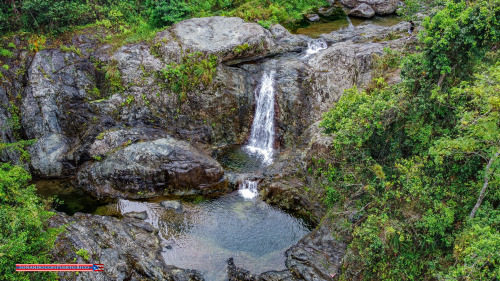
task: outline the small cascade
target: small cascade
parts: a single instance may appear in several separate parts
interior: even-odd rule
[[[306,57],[310,55],[314,54],[320,51],[321,50],[325,49],[328,47],[326,42],[324,39],[320,38],[321,39],[311,39],[308,43],[308,47],[306,51]]]
[[[274,106],[274,76],[275,72],[272,71],[263,75],[259,93],[256,96],[256,110],[252,126],[249,143],[245,148],[251,153],[256,154],[262,158],[264,164],[268,165],[272,162],[274,139],[274,117],[275,113]]]
[[[348,15],[346,16],[348,23],[348,25],[347,30],[351,30],[355,29],[355,27],[352,23],[349,16]]]
[[[257,181],[247,180],[244,181],[244,182],[240,184],[238,192],[244,199],[250,200],[258,196],[257,183]]]

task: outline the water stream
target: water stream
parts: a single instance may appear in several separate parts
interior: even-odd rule
[[[256,108],[250,135],[249,144],[245,147],[250,153],[258,155],[262,158],[263,163],[268,164],[272,163],[274,140],[274,117],[275,113],[274,106],[274,78],[275,72],[271,71],[267,73],[264,73],[260,87],[260,89],[256,95]]]
[[[327,43],[324,39],[320,38],[318,39],[311,39],[308,43],[308,47],[305,52],[305,56],[303,57],[307,57],[309,56],[317,53],[321,50],[325,49],[328,47]]]

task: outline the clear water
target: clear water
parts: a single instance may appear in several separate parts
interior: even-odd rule
[[[100,207],[108,205],[111,201],[109,200],[98,200],[87,194],[81,190],[73,187],[70,181],[66,180],[39,180],[35,182],[38,195],[44,198],[53,198],[57,200],[53,204],[53,208],[58,211],[63,212],[69,215],[72,215],[77,212],[88,213],[95,213]]]
[[[274,118],[275,114],[274,105],[274,78],[275,72],[271,71],[263,74],[260,87],[258,93],[256,93],[256,108],[251,131],[249,142],[246,148],[250,154],[261,156],[263,164],[268,164],[272,163],[273,150],[274,144]]]
[[[164,259],[167,265],[173,265],[182,268],[199,270],[208,281],[226,280],[226,259],[233,257],[236,264],[254,273],[259,273],[271,270],[283,270],[285,258],[284,252],[298,241],[310,231],[310,227],[305,222],[266,204],[255,197],[251,199],[243,197],[238,191],[219,198],[197,204],[183,203],[184,213],[179,213],[163,209],[159,203],[137,202],[121,199],[117,205],[121,213],[147,211],[148,215],[148,221],[159,228],[161,237],[166,245],[162,253]]]
[[[322,21],[314,23],[307,23],[306,26],[297,29],[292,33],[298,34],[302,34],[315,38],[319,37],[319,35],[332,32],[333,31],[337,31],[342,29],[346,29],[350,27],[354,27],[366,24],[374,24],[382,26],[391,26],[396,24],[402,21],[403,19],[397,16],[386,16],[382,17],[376,16],[371,19],[366,19],[351,17],[340,18],[336,20],[332,21]]]
[[[236,172],[245,173],[253,172],[260,169],[264,166],[259,156],[254,154],[247,153],[246,149],[240,145],[231,145],[219,149],[214,153],[213,157],[227,170]]]

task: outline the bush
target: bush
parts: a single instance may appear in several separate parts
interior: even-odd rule
[[[46,221],[54,214],[46,210],[44,202],[39,199],[35,193],[35,187],[27,185],[31,178],[29,173],[21,167],[3,163],[0,166],[0,280],[29,280],[33,278],[33,273],[29,273],[15,272],[15,263],[51,263],[49,252],[53,245],[55,239],[62,229],[49,228]],[[54,273],[37,273],[35,277],[39,280],[55,280],[56,276]]]
[[[186,2],[182,0],[149,0],[145,3],[149,9],[149,19],[151,24],[156,27],[161,27],[171,25],[184,19],[186,19],[190,16],[191,10],[190,6]]]

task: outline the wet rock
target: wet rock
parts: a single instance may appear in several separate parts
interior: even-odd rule
[[[316,280],[334,280],[333,276],[337,275],[340,268],[341,261],[347,247],[347,245],[344,241],[335,239],[330,226],[331,221],[326,218],[318,228],[299,241],[296,245],[289,249],[286,253],[287,258],[285,263],[287,268],[292,272],[293,276],[299,280],[313,281]]]
[[[349,15],[359,17],[366,18],[370,18],[374,16],[375,15],[375,11],[368,5],[364,3],[362,3],[360,4],[349,12]]]
[[[50,221],[52,227],[66,226],[65,230],[56,240],[52,254],[53,259],[59,263],[104,264],[105,271],[96,274],[92,272],[81,272],[77,275],[61,272],[60,274],[61,280],[97,280],[101,281],[116,280],[160,280],[199,281],[204,280],[199,272],[192,270],[186,270],[166,265],[161,256],[161,243],[157,234],[149,223],[133,218],[125,218],[121,220],[112,217],[89,215],[78,213],[71,217],[58,212]],[[76,254],[81,248],[88,253],[88,260]]]
[[[305,14],[304,16],[307,20],[311,22],[315,22],[320,21],[320,18],[318,14]]]
[[[148,217],[147,212],[145,211],[141,212],[131,212],[124,214],[124,216],[138,219],[142,220],[146,220]]]
[[[340,0],[340,3],[345,6],[352,9],[360,5],[361,4],[366,4],[370,6],[375,12],[376,14],[381,15],[386,15],[393,14],[396,10],[398,7],[398,0]]]
[[[102,161],[89,164],[78,173],[78,184],[82,188],[98,197],[144,198],[164,194],[176,194],[180,192],[191,194],[203,194],[226,191],[227,183],[223,178],[224,172],[222,168],[217,162],[186,142],[177,140],[170,137],[156,140],[134,143],[110,154]]]
[[[179,213],[183,212],[183,208],[182,203],[178,200],[165,200],[160,203],[161,206],[168,210],[173,210],[177,213]]]

